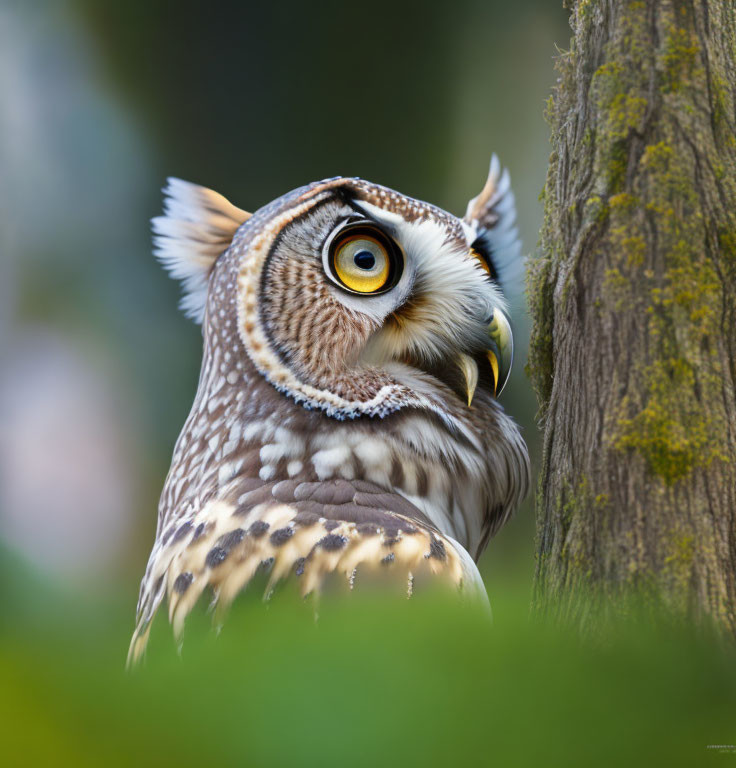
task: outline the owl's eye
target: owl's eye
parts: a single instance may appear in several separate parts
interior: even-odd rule
[[[400,274],[401,260],[397,248],[382,231],[370,225],[361,224],[347,227],[334,238],[330,248],[330,265],[335,277],[341,286],[352,292],[362,294],[374,294],[383,292],[394,286]]]
[[[390,271],[390,267],[388,254],[383,246],[376,240],[365,235],[359,235],[348,239],[336,249],[334,260],[335,273],[342,283],[349,289],[362,293],[373,293],[385,287]]]

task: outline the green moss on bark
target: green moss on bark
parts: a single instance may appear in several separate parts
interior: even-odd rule
[[[527,272],[527,296],[530,312],[539,319],[536,324],[534,333],[530,341],[528,356],[525,372],[531,380],[539,399],[540,405],[546,403],[550,396],[554,373],[553,362],[553,293],[551,259],[538,258],[532,261]]]
[[[692,396],[695,380],[694,369],[683,359],[657,360],[644,371],[647,393],[645,405],[631,418],[625,417],[619,419],[612,440],[613,446],[620,451],[633,450],[645,460],[648,471],[669,486],[691,473],[695,467],[706,467],[715,459],[725,459],[725,454],[714,435],[713,424]],[[628,400],[624,397],[621,407],[624,412],[628,410]]]

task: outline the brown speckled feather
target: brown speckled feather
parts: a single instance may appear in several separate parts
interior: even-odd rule
[[[281,580],[293,575],[303,596],[318,590],[325,576],[338,573],[352,589],[357,575],[369,579],[373,572],[391,573],[410,590],[413,578],[424,572],[443,574],[449,582],[462,587],[464,572],[463,564],[450,541],[441,535],[421,512],[399,495],[389,493],[369,481],[339,479],[321,482],[282,481],[260,485],[244,482],[229,500],[210,501],[202,510],[203,523],[184,522],[162,539],[162,548],[150,576],[168,598],[169,616],[177,636],[181,635],[184,619],[204,590],[211,587],[218,610],[226,608],[260,568],[269,572],[267,593]],[[131,660],[137,659],[145,646],[152,616],[145,609],[131,647]]]

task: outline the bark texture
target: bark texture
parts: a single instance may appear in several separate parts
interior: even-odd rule
[[[538,530],[535,604],[538,610],[565,614],[580,610],[579,595],[592,593],[606,606],[622,606],[619,598],[636,591],[684,616],[709,614],[736,632],[736,2],[719,0],[577,0],[569,3],[574,36],[570,51],[559,58],[559,81],[548,108],[553,149],[545,191],[545,216],[540,255],[531,265],[528,288],[533,317],[529,370],[540,400],[544,432],[543,461],[537,498]]]

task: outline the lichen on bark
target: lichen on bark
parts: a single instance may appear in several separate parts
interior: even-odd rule
[[[529,267],[528,292],[533,322],[528,371],[539,397],[544,430],[543,463],[538,492],[538,557],[534,605],[549,612],[574,611],[575,595],[591,592],[611,604],[637,588],[681,614],[708,613],[736,632],[736,325],[736,104],[736,7],[716,0],[573,0],[569,4],[574,35],[570,50],[558,59],[559,80],[546,113],[552,129],[552,155],[543,197],[545,212],[539,255]]]

